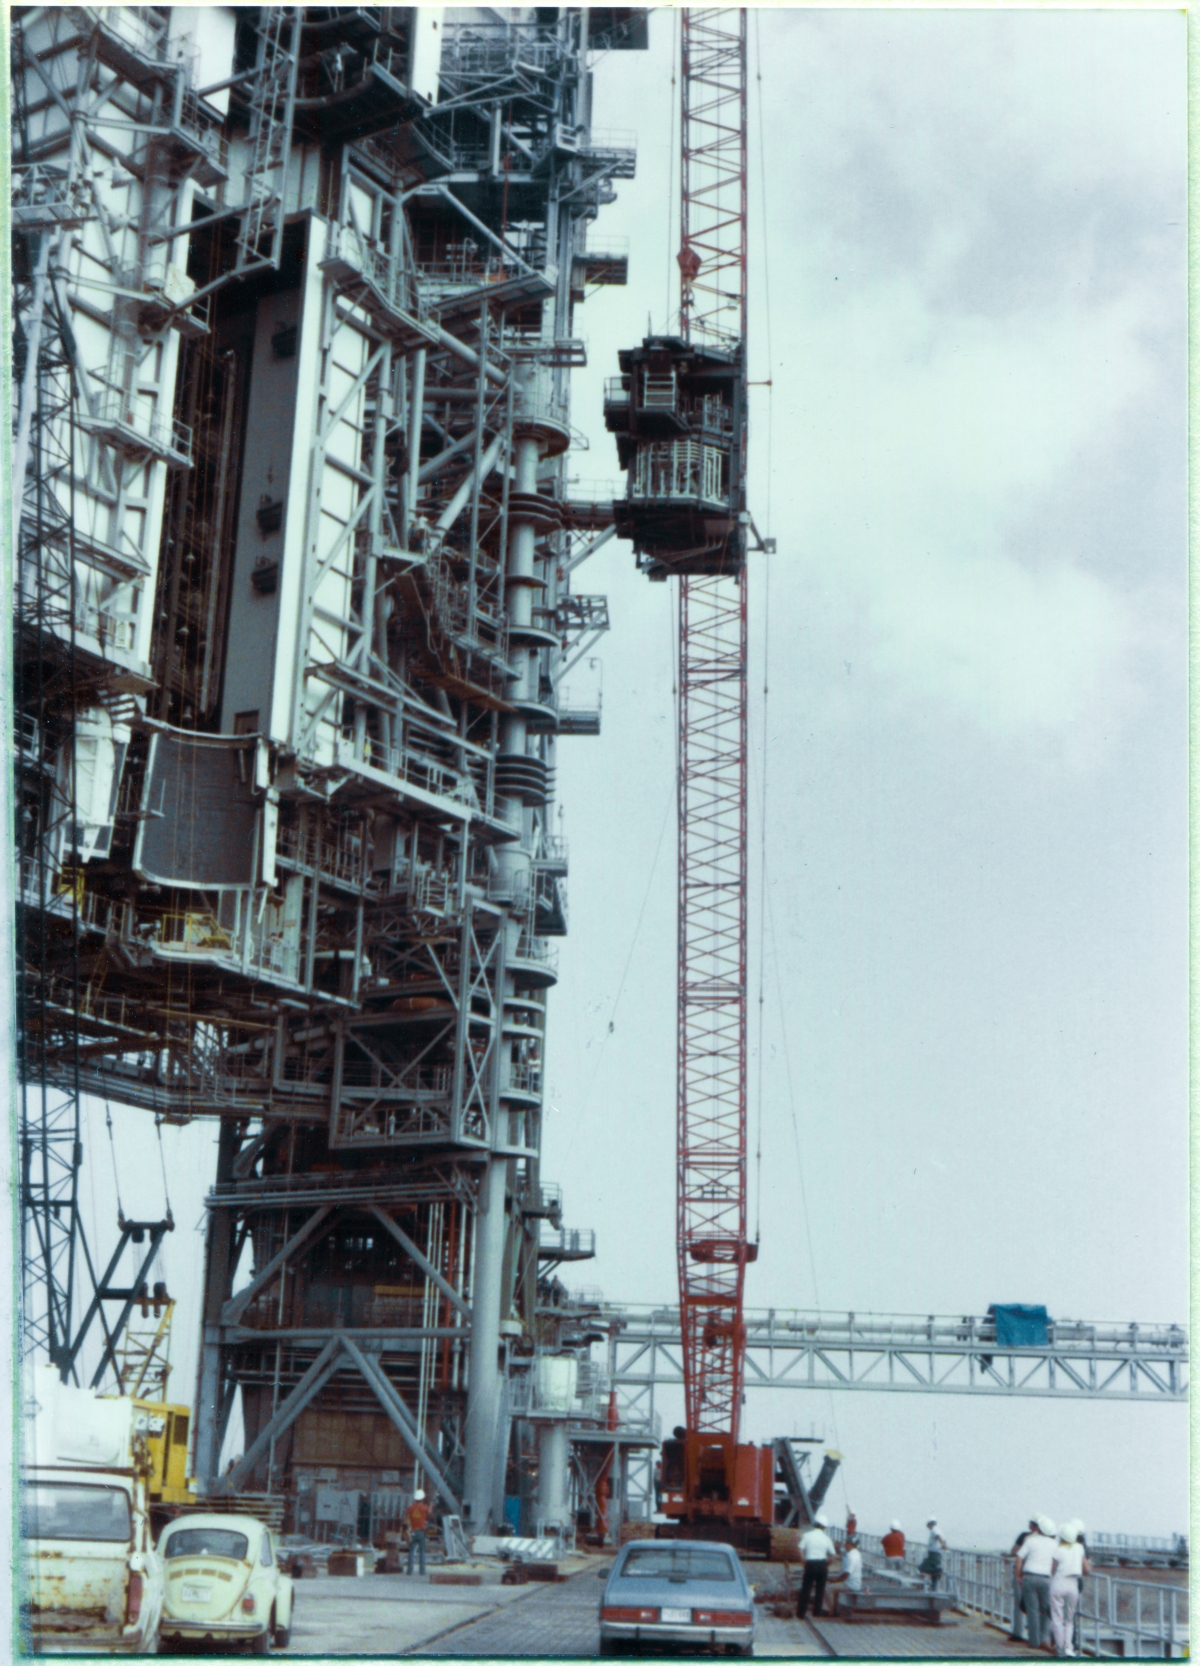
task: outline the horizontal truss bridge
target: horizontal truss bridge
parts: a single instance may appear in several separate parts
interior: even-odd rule
[[[1188,1391],[1188,1332],[1184,1326],[1059,1321],[1050,1323],[1047,1343],[999,1348],[990,1318],[816,1312],[775,1309],[746,1309],[746,1387],[861,1390],[1055,1398],[1186,1402]],[[610,1377],[626,1405],[683,1381],[678,1308],[606,1305],[602,1311],[610,1327]]]

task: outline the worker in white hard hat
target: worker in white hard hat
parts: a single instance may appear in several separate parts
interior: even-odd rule
[[[1090,1571],[1090,1565],[1079,1539],[1078,1527],[1072,1519],[1060,1527],[1054,1555],[1049,1589],[1051,1618],[1051,1632],[1056,1656],[1073,1657],[1077,1651],[1075,1640],[1075,1622],[1083,1576]]]
[[[1076,1517],[1070,1522],[1076,1532],[1076,1541],[1082,1549],[1085,1560],[1084,1574],[1090,1573],[1093,1566],[1090,1561],[1085,1535],[1084,1521]],[[1082,1609],[1083,1577],[1080,1581],[1080,1599],[1076,1609],[1073,1631],[1073,1646],[1075,1654],[1082,1654],[1081,1619]]]
[[[797,1612],[798,1619],[805,1619],[811,1597],[814,1616],[820,1616],[830,1562],[836,1555],[836,1548],[827,1531],[828,1522],[824,1511],[818,1511],[810,1528],[801,1535],[800,1550],[804,1568]]]
[[[1031,1516],[1026,1527],[1017,1537],[1009,1553],[1012,1560],[1012,1584],[1013,1614],[1012,1627],[1009,1634],[1009,1641],[1025,1643],[1025,1623],[1026,1617],[1021,1582],[1021,1566],[1018,1559],[1021,1548],[1031,1534],[1038,1532],[1037,1519]]]
[[[1031,1647],[1041,1648],[1048,1639],[1050,1616],[1050,1581],[1056,1545],[1055,1523],[1045,1514],[1038,1514],[1033,1519],[1035,1530],[1028,1535],[1017,1553],[1017,1564],[1022,1602],[1028,1623],[1028,1642]]]
[[[889,1563],[898,1568],[903,1565],[905,1558],[905,1538],[900,1521],[892,1519],[889,1532],[883,1536],[881,1544],[884,1555]]]
[[[421,1577],[426,1575],[426,1531],[430,1512],[424,1489],[417,1488],[414,1492],[413,1501],[405,1515],[410,1532],[407,1572],[411,1576],[414,1571],[414,1561],[419,1559]]]
[[[939,1532],[937,1518],[929,1518],[927,1522],[928,1534],[925,1556],[920,1565],[920,1571],[930,1578],[930,1590],[936,1590],[941,1579],[944,1568],[943,1555],[947,1548],[946,1541]]]

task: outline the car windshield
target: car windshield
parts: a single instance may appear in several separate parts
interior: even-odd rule
[[[688,1546],[665,1548],[638,1547],[629,1551],[623,1565],[618,1571],[618,1577],[664,1579],[674,1582],[685,1582],[691,1580],[710,1582],[735,1582],[734,1566],[730,1558],[719,1551]]]
[[[235,1560],[244,1560],[248,1547],[248,1536],[233,1530],[212,1527],[180,1529],[168,1536],[163,1552],[165,1558],[210,1555]]]
[[[129,1496],[120,1488],[85,1485],[37,1483],[25,1486],[22,1495],[24,1537],[31,1540],[66,1539],[111,1542],[129,1541],[131,1533]]]

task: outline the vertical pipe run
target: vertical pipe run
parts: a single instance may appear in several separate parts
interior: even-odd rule
[[[415,355],[412,376],[409,412],[408,447],[408,468],[406,482],[406,504],[410,521],[416,510],[423,420],[424,392],[426,369],[426,350],[422,347]]]
[[[473,1532],[486,1531],[491,1513],[496,1468],[502,1456],[497,1452],[502,1378],[499,1360],[502,1283],[506,1218],[506,1160],[492,1157],[481,1185],[477,1204],[473,1258],[470,1366],[466,1416],[463,1503],[465,1521]]]
[[[539,1525],[566,1527],[568,1519],[568,1471],[569,1443],[565,1421],[541,1423],[538,1427],[538,1474],[537,1517]]]

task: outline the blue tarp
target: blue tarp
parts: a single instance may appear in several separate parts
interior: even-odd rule
[[[995,1304],[988,1307],[988,1315],[994,1317],[996,1328],[996,1342],[999,1347],[1043,1346],[1048,1344],[1049,1315],[1045,1306],[1018,1304]]]

